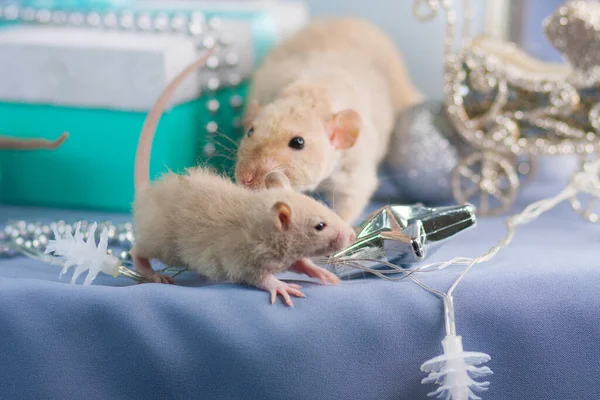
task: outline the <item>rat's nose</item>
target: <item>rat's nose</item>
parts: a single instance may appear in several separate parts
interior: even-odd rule
[[[336,235],[336,237],[334,241],[333,242],[335,243],[334,247],[338,250],[340,250],[348,246],[353,240],[348,241],[346,240],[350,239],[343,230],[339,230]]]
[[[349,238],[349,243],[353,243],[356,239],[356,233],[353,229],[350,233]]]
[[[250,172],[246,172],[241,176],[242,178],[242,182],[245,186],[249,186],[253,183],[254,177],[254,173]]]

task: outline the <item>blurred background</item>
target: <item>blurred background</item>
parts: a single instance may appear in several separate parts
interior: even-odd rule
[[[234,153],[229,139],[238,140],[246,90],[253,71],[267,52],[281,40],[303,26],[311,17],[353,15],[372,21],[383,29],[395,40],[405,59],[412,79],[429,100],[442,100],[442,63],[445,26],[441,16],[432,21],[419,22],[413,14],[413,0],[313,0],[299,1],[277,0],[210,0],[206,1],[184,0],[0,0],[0,134],[18,137],[55,139],[63,131],[69,131],[70,137],[58,150],[34,152],[0,151],[0,203],[8,204],[79,208],[128,212],[133,195],[132,169],[137,138],[147,112],[168,82],[204,49],[220,44],[221,50],[203,71],[187,81],[177,93],[159,127],[153,152],[151,171],[155,177],[168,167],[177,170],[199,163],[208,163],[230,172]],[[543,36],[542,21],[563,2],[558,0],[471,0],[474,34],[486,34],[514,41],[535,57],[547,61],[561,61],[559,55]],[[460,24],[466,2],[455,1]]]
[[[395,39],[404,55],[412,76],[416,84],[428,98],[441,98],[442,78],[442,59],[444,31],[445,27],[441,18],[427,23],[420,22],[413,15],[413,2],[402,0],[391,1],[385,0],[366,1],[362,0],[306,0],[313,16],[333,16],[344,14],[365,18],[377,24]],[[475,0],[470,2],[473,10],[473,29],[475,33],[484,33],[519,43],[534,56],[547,61],[558,61],[560,56],[544,37],[541,25],[544,18],[553,13],[564,0]],[[462,23],[464,9],[460,7],[462,1],[455,1],[457,6],[458,22]]]

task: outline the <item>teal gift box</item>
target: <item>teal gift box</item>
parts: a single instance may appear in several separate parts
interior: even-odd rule
[[[133,167],[138,137],[148,111],[168,82],[207,49],[217,45],[219,50],[206,66],[182,85],[159,124],[151,156],[151,174],[154,179],[168,170],[179,172],[194,165],[210,165],[227,172],[232,171],[234,154],[232,142],[239,140],[241,132],[240,118],[248,80],[253,70],[271,47],[304,24],[308,18],[302,3],[284,1],[262,2],[199,2],[156,2],[141,6],[134,2],[115,6],[64,8],[59,1],[51,7],[40,8],[35,3],[0,5],[0,82],[0,134],[17,137],[55,139],[64,131],[69,131],[69,138],[59,149],[32,151],[0,151],[0,203],[52,207],[62,207],[129,212],[133,198]]]

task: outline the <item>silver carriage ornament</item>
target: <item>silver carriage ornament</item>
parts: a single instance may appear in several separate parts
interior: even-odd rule
[[[469,202],[478,206],[478,215],[493,215],[503,213],[513,204],[520,185],[518,168],[524,161],[533,167],[536,156],[577,155],[581,158],[581,168],[599,158],[600,146],[600,2],[589,0],[567,1],[544,21],[544,33],[553,46],[560,51],[566,61],[562,63],[546,63],[529,56],[515,44],[483,36],[471,38],[468,17],[464,24],[462,37],[456,35],[456,14],[451,0],[415,0],[414,5],[415,15],[422,20],[434,18],[440,9],[445,12],[447,28],[445,42],[444,88],[446,110],[451,123],[458,134],[473,150],[459,162],[452,172],[451,182],[453,198],[460,204]],[[589,221],[600,222],[599,213],[593,211],[599,199],[593,195],[585,204],[578,198],[571,199],[572,208]],[[455,52],[454,45],[457,39],[462,39],[462,46]],[[467,8],[463,15],[472,15]],[[465,7],[469,7],[468,1],[464,1]]]

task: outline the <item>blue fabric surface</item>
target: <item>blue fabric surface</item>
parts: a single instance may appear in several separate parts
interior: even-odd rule
[[[357,280],[333,287],[305,284],[306,299],[295,299],[295,308],[268,304],[268,294],[249,288],[232,285],[203,286],[192,274],[181,279],[185,286],[135,285],[122,278],[100,277],[92,287],[57,282],[58,268],[21,258],[0,263],[0,399],[349,399],[425,399],[434,386],[421,384],[420,363],[441,353],[444,331],[441,301],[409,281],[396,283],[373,279]],[[455,292],[458,334],[463,336],[464,350],[490,353],[490,390],[481,396],[486,400],[547,399],[599,399],[596,381],[600,371],[600,296],[600,226],[584,222],[564,203],[554,211],[519,229],[513,243],[490,262],[474,268]],[[435,254],[432,261],[482,254],[505,234],[502,218],[481,218],[477,227],[456,238]],[[107,219],[101,214],[2,207],[0,222],[15,218],[34,219]],[[520,195],[515,212],[529,202],[557,193],[565,182],[553,174],[527,187]],[[460,271],[455,267],[426,276],[425,281],[444,291]],[[111,216],[115,221],[128,216]]]

